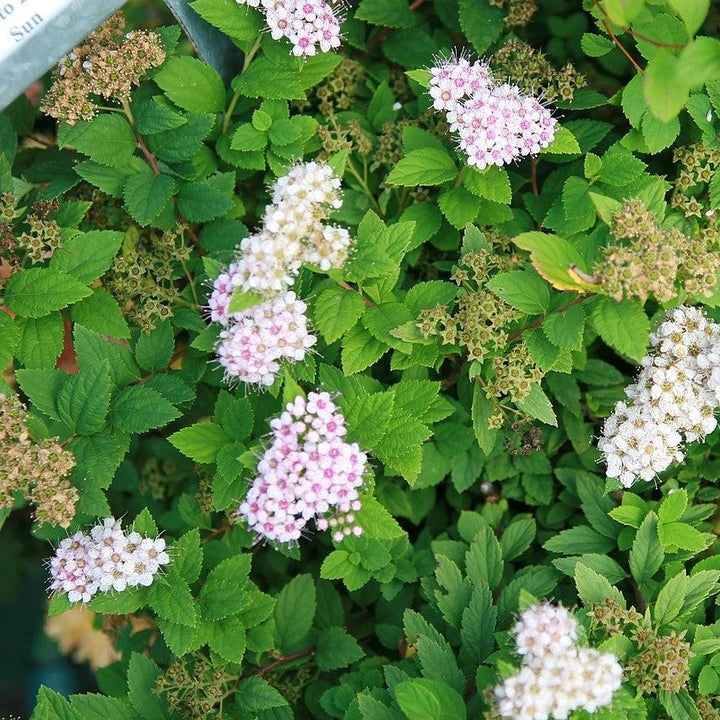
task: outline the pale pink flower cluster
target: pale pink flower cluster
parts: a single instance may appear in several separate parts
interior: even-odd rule
[[[610,704],[614,694],[622,684],[622,668],[614,655],[577,645],[577,622],[566,609],[545,603],[531,607],[523,612],[514,629],[518,652],[524,658],[519,672],[496,687],[495,696],[500,717],[516,720],[565,720],[574,710],[581,709],[591,713]]]
[[[618,402],[613,412],[606,421],[597,447],[605,457],[607,477],[618,478],[628,488],[639,479],[649,481],[676,461],[681,462],[684,457],[684,444],[702,439],[716,428],[715,409],[720,403],[720,325],[713,322],[698,308],[681,306],[668,311],[665,320],[650,337],[651,351],[642,361],[642,366],[635,383],[626,388],[627,401]]]
[[[239,3],[260,9],[264,14],[273,39],[287,38],[292,44],[292,54],[299,56],[315,56],[319,48],[322,53],[337,49],[341,43],[340,25],[342,18],[337,8],[323,0],[235,0]]]
[[[266,208],[260,228],[256,234],[242,240],[238,248],[238,259],[216,278],[208,303],[211,321],[227,324],[231,319],[228,308],[234,292],[254,292],[270,298],[292,285],[302,265],[314,265],[325,271],[334,268],[341,268],[349,254],[351,239],[346,229],[323,224],[332,211],[341,207],[340,180],[326,163],[311,161],[294,165],[285,176],[278,178],[272,189],[272,204]]]
[[[459,148],[468,156],[468,164],[482,170],[492,165],[503,166],[528,155],[535,155],[551,143],[555,135],[556,121],[549,110],[535,98],[525,94],[517,87],[506,83],[496,84],[487,64],[481,60],[471,64],[465,57],[453,56],[438,62],[432,69],[429,90],[435,110],[445,111],[451,132],[457,132]]]
[[[301,361],[317,339],[308,331],[304,304],[289,291],[302,265],[313,265],[324,271],[342,267],[348,256],[351,240],[348,230],[324,224],[332,211],[341,207],[340,180],[327,164],[313,161],[294,165],[285,176],[278,178],[272,189],[272,203],[265,209],[260,230],[240,243],[238,257],[215,280],[207,303],[211,320],[224,325],[217,351],[227,379],[238,378],[247,383],[271,385],[283,359]],[[240,312],[230,313],[231,298],[238,293],[255,293],[267,300]]]
[[[166,565],[170,562],[163,538],[146,538],[136,532],[124,533],[119,520],[107,518],[90,530],[89,534],[78,531],[72,536],[61,541],[49,563],[51,579],[50,591],[66,593],[70,602],[89,602],[97,592],[121,591],[131,587],[151,585],[161,566]]]
[[[234,322],[221,331],[217,348],[218,360],[224,369],[226,380],[231,381],[237,379],[245,383],[270,386],[274,381],[283,359],[295,362],[303,360],[309,350],[316,343],[316,337],[307,330],[306,304],[297,298],[294,292],[288,291],[237,314]]]
[[[363,529],[357,524],[355,515],[361,508],[360,492],[368,458],[356,443],[348,443],[343,439],[346,434],[345,419],[327,392],[310,392],[306,400],[302,395],[287,404],[285,412],[270,422],[272,443],[259,460],[257,476],[236,513],[245,520],[258,538],[284,544],[298,541],[312,519],[319,530],[331,529],[337,543],[350,534],[360,535]]]

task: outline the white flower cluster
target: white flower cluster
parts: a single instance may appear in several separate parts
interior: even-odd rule
[[[622,668],[614,655],[601,653],[592,648],[577,646],[577,622],[565,608],[544,603],[530,608],[523,612],[514,629],[518,653],[524,657],[520,671],[495,688],[495,694],[499,716],[516,720],[563,720],[575,710],[582,709],[590,713],[609,704],[622,682]]]
[[[468,156],[468,164],[482,170],[492,165],[503,166],[528,155],[535,155],[554,140],[556,122],[550,111],[535,98],[525,94],[515,85],[495,83],[487,64],[481,60],[471,64],[465,57],[453,56],[440,62],[430,69],[431,75],[429,90],[435,109],[446,113],[450,129],[458,134],[459,147]]]
[[[639,479],[649,481],[675,461],[683,461],[683,443],[701,440],[716,428],[715,409],[720,403],[720,325],[710,321],[699,308],[681,306],[668,311],[665,320],[650,337],[651,351],[642,361],[642,366],[635,383],[625,389],[628,400],[619,402],[606,421],[598,447],[605,457],[607,477],[618,478],[626,488]]]
[[[218,349],[219,360],[225,369],[227,378],[239,378],[245,382],[270,386],[279,367],[278,360],[285,358],[296,361],[304,359],[306,350],[315,343],[315,337],[308,333],[304,304],[287,291],[294,281],[302,265],[314,265],[324,271],[342,267],[350,251],[351,239],[347,229],[324,224],[331,212],[341,206],[340,181],[327,164],[313,161],[296,165],[284,176],[278,179],[272,189],[272,203],[265,210],[260,231],[240,242],[238,259],[232,263],[216,278],[208,303],[211,320],[225,326]],[[231,313],[229,309],[232,296],[236,293],[255,293],[266,298],[264,302],[241,312]]]
[[[293,44],[292,53],[297,56],[315,56],[319,47],[321,52],[327,52],[340,46],[340,24],[342,19],[337,9],[323,0],[235,0],[239,3],[260,9],[264,14],[273,39],[287,38]]]
[[[124,533],[119,520],[107,517],[87,534],[79,531],[59,543],[54,556],[50,559],[51,591],[67,593],[70,602],[89,602],[96,593],[114,590],[121,591],[130,587],[151,585],[161,566],[170,563],[163,538],[146,538],[136,532]]]

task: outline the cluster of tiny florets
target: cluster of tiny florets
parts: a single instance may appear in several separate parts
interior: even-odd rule
[[[119,520],[106,518],[87,533],[79,531],[59,543],[49,564],[51,580],[50,591],[66,593],[70,602],[89,602],[97,592],[122,591],[130,587],[151,585],[160,568],[170,562],[164,539],[144,537],[136,532],[125,533]]]
[[[625,202],[613,218],[611,228],[614,238],[625,242],[621,244],[612,244],[602,249],[602,259],[594,266],[594,274],[601,286],[602,290],[617,300],[636,297],[644,302],[651,295],[660,302],[667,302],[678,295],[679,285],[691,296],[711,296],[715,289],[720,262],[720,233],[712,232],[709,226],[689,236],[675,228],[661,228],[655,217],[641,200],[633,199]]]
[[[306,305],[290,290],[233,316],[235,320],[221,331],[219,344],[216,349],[219,362],[224,369],[226,380],[231,381],[236,379],[246,383],[264,386],[272,385],[280,368],[280,362],[285,359],[295,362],[303,360],[317,338],[309,332],[305,313]]]
[[[175,303],[179,296],[179,289],[176,284],[178,268],[190,258],[190,247],[185,244],[183,228],[179,226],[163,231],[147,229],[140,235],[136,230],[128,232],[124,252],[116,257],[104,282],[106,287],[118,302],[124,314],[145,332],[151,332],[158,323],[173,316]]]
[[[650,337],[651,351],[642,361],[642,367],[635,383],[625,389],[627,400],[619,402],[606,421],[598,447],[605,457],[607,477],[618,478],[628,488],[638,479],[649,481],[675,461],[683,461],[683,443],[701,440],[717,426],[714,411],[720,402],[720,326],[708,319],[700,308],[681,306],[668,312],[665,320]]]
[[[617,658],[613,655],[577,645],[577,622],[566,609],[546,603],[532,607],[523,612],[514,629],[517,651],[523,657],[520,671],[495,688],[495,697],[500,717],[516,720],[560,720],[568,717],[577,708],[591,713],[609,704],[622,683],[623,672]]]
[[[350,58],[344,57],[342,61],[327,79],[309,92],[308,100],[295,102],[299,109],[306,110],[314,105],[323,116],[329,118],[335,117],[338,112],[351,109],[355,104],[366,77],[366,71],[362,64]]]
[[[690,676],[689,662],[693,655],[690,644],[682,635],[672,632],[666,635],[660,635],[649,626],[647,619],[634,608],[624,609],[612,600],[593,606],[589,613],[593,629],[599,629],[611,637],[622,633],[634,643],[624,667],[628,679],[637,689],[640,694],[655,694],[661,691],[676,693],[687,686]]]
[[[15,500],[14,493],[20,493],[27,500],[35,505],[35,516],[38,522],[67,527],[72,523],[79,494],[67,477],[76,464],[74,455],[60,445],[58,437],[36,441],[31,438],[26,423],[28,416],[26,409],[17,397],[0,394],[0,502],[0,509],[12,508]]]
[[[559,69],[555,68],[547,59],[543,53],[520,39],[512,38],[491,56],[491,63],[494,75],[516,85],[524,92],[534,96],[541,95],[547,102],[559,99],[571,102],[576,91],[586,85],[586,79],[569,63]]]
[[[715,209],[709,198],[710,194],[707,190],[709,184],[720,168],[720,150],[698,143],[693,145],[676,148],[673,154],[673,160],[679,169],[673,188],[670,200],[672,207],[682,210],[687,218],[697,218],[702,220],[706,217],[715,218]]]
[[[45,97],[42,110],[49,115],[72,124],[77,120],[91,120],[98,111],[97,97],[126,102],[134,85],[138,85],[142,76],[150,69],[161,65],[166,57],[159,34],[150,31],[138,30],[124,34],[125,22],[122,14],[117,14],[107,21],[69,54],[60,60],[55,72],[53,85]]]
[[[489,0],[489,4],[501,8],[507,8],[507,14],[504,19],[505,26],[509,28],[523,26],[527,25],[531,20],[537,10],[537,4],[536,0]]]
[[[556,122],[550,111],[535,98],[522,92],[518,87],[507,83],[496,84],[487,63],[479,60],[472,63],[462,57],[454,56],[440,61],[431,69],[430,90],[434,109],[445,112],[451,132],[457,132],[459,148],[468,156],[468,164],[482,170],[492,165],[503,166],[526,156],[537,154],[554,140]]]
[[[259,460],[256,478],[236,513],[262,539],[284,544],[298,541],[312,519],[319,530],[331,529],[334,539],[339,542],[348,535],[360,535],[363,529],[357,524],[355,515],[361,508],[360,492],[368,458],[356,443],[348,443],[343,439],[347,432],[344,417],[327,392],[310,392],[307,399],[302,396],[287,404],[285,412],[270,422],[272,443]]]
[[[327,52],[338,48],[341,43],[340,25],[342,18],[338,9],[324,0],[236,0],[239,4],[257,8],[263,13],[272,38],[276,40],[287,38],[292,43],[292,54],[296,56],[314,56],[319,52]]]

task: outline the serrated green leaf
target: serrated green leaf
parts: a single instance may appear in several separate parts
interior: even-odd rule
[[[12,276],[7,283],[5,291],[5,304],[14,312],[22,317],[39,318],[61,309],[90,295],[91,291],[84,283],[65,273],[52,268],[30,268]]]

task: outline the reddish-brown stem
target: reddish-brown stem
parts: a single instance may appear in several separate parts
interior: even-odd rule
[[[149,149],[146,144],[142,136],[138,133],[136,133],[136,137],[138,146],[147,160],[153,171],[155,175],[160,175],[161,171],[158,165],[154,155]]]
[[[546,316],[542,316],[531,323],[510,334],[508,337],[508,341],[513,341],[519,339],[522,335],[526,331],[540,326],[546,318]],[[562,313],[574,306],[582,302],[588,298],[590,294],[584,294],[575,298],[561,306],[554,312],[558,313]]]
[[[261,676],[282,665],[307,656],[315,652],[315,647],[313,647],[284,656],[281,656],[267,665],[249,674]]]
[[[339,285],[345,289],[349,291],[358,293],[366,306],[369,307],[376,307],[374,303],[373,303],[368,299],[357,289],[352,287],[350,284],[343,280],[344,281],[340,281]]]
[[[626,33],[637,39],[648,43],[660,48],[679,49],[684,49],[687,44],[681,44],[665,43],[659,42],[628,27],[625,30]]]
[[[603,18],[600,21],[605,29],[607,31],[613,42],[622,52],[640,75],[644,75],[644,71],[637,63],[627,50],[622,44],[617,37],[610,26],[609,19],[599,0],[594,0],[594,4],[602,14]]]
[[[228,526],[223,526],[213,530],[208,535],[203,538],[203,543],[229,530],[231,528]]]

